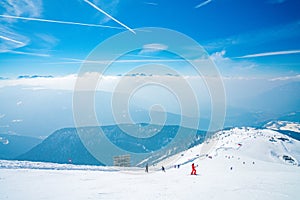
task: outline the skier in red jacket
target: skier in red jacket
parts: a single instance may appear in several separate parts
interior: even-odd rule
[[[192,165],[192,170],[191,175],[196,175],[196,169],[194,163]]]

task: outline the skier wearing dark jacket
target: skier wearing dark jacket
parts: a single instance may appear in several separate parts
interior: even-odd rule
[[[145,172],[148,173],[148,162],[145,167]]]

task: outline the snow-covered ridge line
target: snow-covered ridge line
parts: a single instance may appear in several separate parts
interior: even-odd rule
[[[291,131],[295,132],[300,133],[300,124],[296,122],[284,121],[272,121],[268,122],[265,126],[267,128],[272,130],[276,130]]]
[[[238,152],[242,155],[256,159],[269,162],[284,163],[286,164],[299,165],[300,158],[300,154],[299,150],[300,146],[300,142],[278,132],[273,130],[265,129],[259,129],[248,127],[244,127],[240,128],[235,128],[225,131],[221,131],[216,134],[212,140],[218,140],[218,144],[215,148],[214,152],[216,156],[220,151],[234,151]]]
[[[201,150],[203,143],[188,150],[171,157],[163,155],[161,161],[158,166],[164,165],[167,169],[176,165],[185,165],[193,162],[197,162],[204,159],[220,158],[230,155],[234,155],[237,157],[241,157],[248,158],[252,160],[258,160],[268,162],[286,164],[299,165],[300,161],[300,142],[276,131],[267,129],[259,129],[248,127],[244,127],[240,128],[234,128],[227,130],[219,131],[206,141],[206,143],[213,143],[215,144],[208,154],[204,154]],[[61,170],[81,170],[104,171],[142,170],[140,168],[120,168],[116,167],[94,166],[84,165],[62,164],[49,163],[39,162],[19,161],[0,160],[0,168],[13,169],[38,169]]]
[[[85,165],[62,164],[43,162],[35,162],[25,161],[7,160],[0,160],[0,169],[34,169],[53,170],[80,170],[99,171],[110,171],[108,172],[116,171],[120,171],[120,169],[116,167],[95,166]]]

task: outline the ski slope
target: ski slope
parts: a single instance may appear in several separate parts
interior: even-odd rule
[[[66,165],[48,163],[36,163],[16,161],[0,161],[0,199],[223,199],[297,199],[300,187],[300,179],[299,154],[300,146],[299,142],[272,130],[258,130],[250,128],[236,128],[226,131],[221,131],[208,140],[206,144],[214,144],[212,149],[207,154],[203,154],[203,144],[197,146],[163,161],[155,166],[149,166],[149,173],[145,173],[143,168],[126,168]],[[190,176],[191,165],[193,161],[197,167],[197,176]],[[161,164],[165,166],[166,172],[160,171]],[[284,155],[289,156],[293,161],[283,159]],[[175,169],[174,165],[181,165]]]

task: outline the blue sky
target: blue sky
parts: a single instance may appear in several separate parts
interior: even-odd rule
[[[133,43],[135,37],[139,36],[139,28],[150,27],[167,28],[184,34],[200,44],[207,51],[207,55],[215,64],[223,79],[225,94],[223,98],[213,97],[228,107],[229,115],[239,120],[234,111],[237,107],[239,115],[245,109],[255,113],[266,112],[260,117],[272,116],[276,110],[278,116],[299,110],[300,54],[300,0],[175,0],[171,1],[163,0],[51,0],[1,0],[0,5],[0,131],[4,132],[37,136],[46,135],[59,128],[74,126],[73,119],[72,95],[76,81],[80,80],[78,73],[83,62],[98,45],[115,35],[127,31],[132,39],[110,46],[104,54],[113,53],[129,44]],[[169,44],[159,43],[145,43],[140,48],[123,55],[113,64],[97,89],[103,92],[99,100],[113,94],[120,81],[129,81],[121,86],[130,86],[147,81],[170,85],[180,89],[183,85],[178,82],[183,77],[191,86],[203,112],[209,114],[212,96],[203,79],[191,75],[193,71],[191,65],[173,52]],[[135,108],[149,109],[149,105],[163,104],[168,112],[178,113],[180,109],[173,101],[174,95],[151,88],[138,91],[133,102]],[[164,35],[168,42],[197,61],[201,62],[201,52],[195,51],[195,46],[180,46],[180,41],[172,35],[168,38]],[[98,108],[107,116],[110,111],[108,104],[97,103],[105,108]],[[87,80],[98,80],[98,73],[86,73]],[[171,68],[172,70],[160,71],[163,67],[154,68],[153,64],[163,64]],[[191,103],[186,110],[194,112],[195,108]],[[182,77],[174,76],[173,70],[183,75]],[[141,66],[142,71],[133,70],[136,66]],[[159,75],[156,77],[143,77],[152,74]],[[129,71],[130,76],[121,76]],[[36,129],[36,124],[42,125]],[[211,81],[211,87],[215,82]]]
[[[151,27],[160,27],[172,29],[183,33],[200,43],[214,59],[221,72],[226,76],[266,76],[270,77],[285,76],[294,76],[300,74],[300,14],[298,10],[300,4],[299,0],[207,0],[181,1],[177,0],[173,1],[152,0],[148,1],[128,0],[121,1],[117,0],[93,0],[92,3],[130,28]],[[4,78],[14,78],[20,75],[30,74],[61,76],[76,73],[81,65],[80,60],[84,59],[92,49],[109,37],[126,30],[123,26],[103,14],[83,0],[57,0],[47,1],[37,0],[15,1],[4,0],[0,4],[0,61],[0,76]],[[40,21],[33,21],[32,18],[61,21],[61,23]],[[31,20],[7,18],[9,16],[31,18]],[[111,27],[100,27],[83,24],[102,25]],[[69,24],[69,22],[82,23],[81,25]]]

